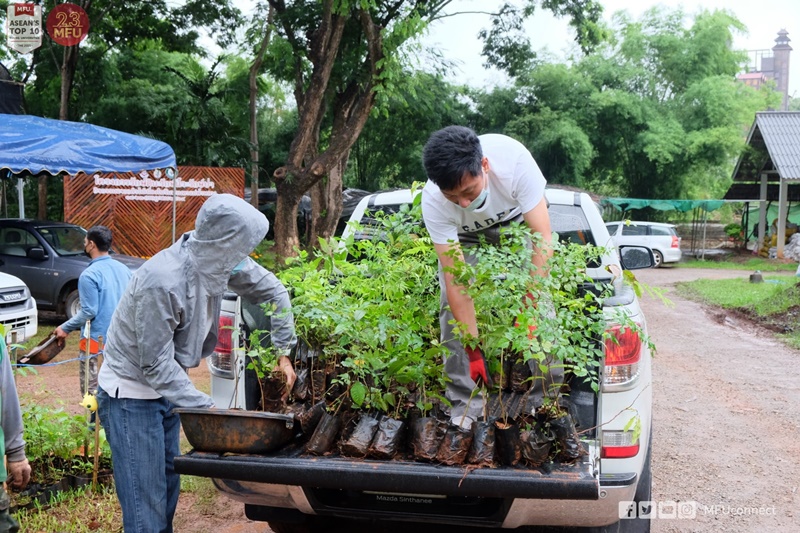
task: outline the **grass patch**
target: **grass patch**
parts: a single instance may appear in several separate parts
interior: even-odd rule
[[[730,309],[750,310],[763,305],[769,300],[780,296],[785,292],[789,284],[778,278],[766,276],[764,283],[750,283],[748,279],[729,279],[717,280],[701,279],[689,282],[681,282],[676,285],[679,293],[693,300]],[[777,283],[769,282],[774,279]]]
[[[740,270],[749,270],[753,271],[758,270],[762,272],[795,272],[797,269],[797,264],[792,262],[789,263],[757,257],[747,254],[747,256],[734,255],[721,259],[692,259],[684,260],[674,265],[680,268],[704,268],[717,269]]]
[[[210,478],[199,477],[195,476],[181,475],[181,494],[192,493],[195,497],[195,502],[193,509],[199,514],[211,514],[214,508],[214,501],[218,494],[218,492]]]
[[[748,279],[735,279],[713,280],[704,279],[679,283],[675,286],[679,294],[693,300],[743,313],[756,322],[778,333],[782,340],[794,348],[800,348],[800,286],[796,278],[781,276],[764,276],[764,283],[750,283]]]
[[[93,492],[87,489],[78,489],[60,494],[56,499],[52,500],[50,506],[46,509],[23,509],[16,513],[16,517],[21,526],[21,531],[36,532],[104,533],[119,533],[122,528],[122,513],[112,485]]]

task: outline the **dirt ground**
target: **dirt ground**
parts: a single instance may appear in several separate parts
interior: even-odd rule
[[[664,288],[673,305],[667,307],[659,300],[645,295],[642,300],[650,334],[658,350],[654,360],[654,387],[653,501],[657,510],[660,503],[666,515],[673,501],[684,518],[663,518],[653,521],[653,532],[767,532],[800,531],[799,491],[800,474],[800,386],[795,371],[800,365],[800,352],[786,347],[776,338],[775,333],[742,318],[683,299],[673,290],[676,282],[699,278],[746,277],[751,272],[668,268],[635,272],[640,281],[651,286]],[[174,526],[177,533],[265,533],[271,531],[265,524],[250,522],[244,517],[243,505],[216,494],[208,501],[199,502],[201,495],[182,493]],[[77,385],[77,362],[40,370],[39,375],[18,380],[22,394],[64,399],[66,407],[79,413]],[[189,373],[199,389],[209,391],[209,376],[204,364]],[[40,328],[55,327],[57,322],[40,324]]]
[[[643,297],[642,304],[647,317],[649,332],[657,348],[653,369],[654,387],[653,501],[657,505],[681,502],[677,508],[693,518],[658,519],[653,524],[654,532],[749,532],[800,531],[799,500],[800,468],[796,459],[800,450],[800,388],[794,371],[800,362],[800,353],[783,345],[773,332],[742,318],[683,299],[674,292],[675,283],[692,279],[745,278],[752,272],[663,268],[636,272],[638,279],[651,286],[664,287],[674,305],[670,307],[651,297]]]

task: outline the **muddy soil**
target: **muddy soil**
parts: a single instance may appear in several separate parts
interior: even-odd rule
[[[660,502],[666,512],[673,501],[683,517],[654,519],[653,532],[769,532],[800,531],[799,491],[800,479],[800,389],[796,370],[800,365],[800,352],[783,345],[772,330],[753,323],[746,317],[712,309],[677,296],[674,283],[699,278],[747,277],[751,272],[668,268],[636,272],[638,279],[648,285],[664,288],[673,305],[667,307],[659,300],[646,295],[642,300],[650,334],[658,350],[654,360],[654,396],[653,499],[657,510]],[[196,494],[181,494],[175,525],[175,532],[270,533],[266,524],[250,522],[244,517],[243,505],[217,494],[209,501],[198,502]],[[77,367],[74,363],[42,370],[39,377],[20,380],[20,390],[32,393],[45,388],[50,399],[63,398],[68,408],[78,412]],[[204,364],[189,373],[200,389],[208,391],[208,374]]]

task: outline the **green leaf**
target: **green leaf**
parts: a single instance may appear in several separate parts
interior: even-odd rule
[[[350,389],[350,396],[354,404],[358,408],[363,404],[366,397],[367,390],[363,383],[359,382],[355,382]]]

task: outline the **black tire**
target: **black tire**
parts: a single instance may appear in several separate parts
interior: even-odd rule
[[[80,302],[78,290],[75,289],[67,294],[65,301],[64,311],[67,319],[69,320],[79,312],[80,308]]]
[[[656,250],[652,250],[654,258],[654,268],[658,268],[662,266],[663,264],[663,254],[660,252]]]

